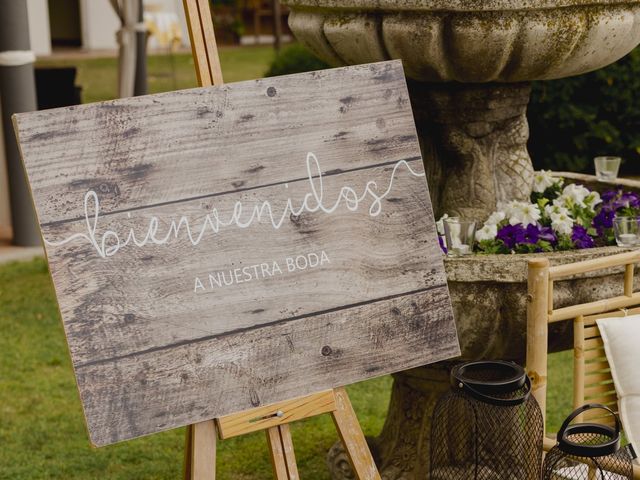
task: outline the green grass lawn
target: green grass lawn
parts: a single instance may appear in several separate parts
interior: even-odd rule
[[[66,343],[45,261],[39,258],[31,262],[22,262],[0,266],[0,400],[0,479],[25,480],[47,479],[156,480],[181,478],[184,428],[93,450],[89,444]],[[218,471],[220,480],[259,480],[272,478],[264,434],[257,433],[222,442],[219,446]],[[338,438],[328,415],[293,424],[294,441],[302,479],[329,480],[325,462],[326,452]],[[388,376],[353,385],[348,390],[365,434],[375,435],[381,430],[389,399],[391,381]],[[571,408],[571,361],[566,352],[552,357],[550,377],[550,404],[549,427],[554,432]]]
[[[47,479],[155,479],[180,479],[183,458],[184,428],[97,449],[90,447],[85,429],[81,406],[52,287],[44,259],[0,266],[0,402],[0,479],[24,480]],[[222,442],[219,446],[218,471],[220,480],[259,480],[272,478],[264,433],[257,433]],[[302,477],[308,479],[329,479],[325,464],[325,453],[338,438],[329,415],[323,416],[294,424],[292,430]],[[350,386],[349,392],[365,433],[373,436],[381,429],[389,398],[391,379],[386,377]]]
[[[117,59],[113,58],[63,59],[50,59],[39,61],[37,66],[76,66],[78,70],[76,84],[83,88],[82,97],[84,103],[113,99],[117,97]],[[193,60],[190,54],[176,54],[172,55],[150,55],[148,59],[148,75],[149,93],[154,93],[196,87],[197,85]],[[228,47],[220,49],[220,57],[224,80],[228,83],[250,79],[261,78],[267,70],[274,57],[274,49],[269,46],[250,46],[246,47]]]
[[[155,479],[175,479],[181,476],[184,429],[179,429],[99,449],[92,449],[89,445],[65,340],[45,262],[35,261],[0,266],[0,479],[24,480],[47,479]],[[218,470],[220,480],[259,480],[272,478],[264,434],[258,433],[222,442],[219,447]],[[327,415],[293,425],[293,435],[302,478],[320,480],[329,478],[325,465],[325,453],[337,439],[331,420]],[[77,83],[83,87],[83,101],[88,102],[116,98],[117,61],[111,58],[39,62],[48,65],[74,65],[78,67]],[[391,378],[385,377],[353,385],[348,389],[365,434],[376,435],[382,426],[389,399]],[[148,69],[150,92],[158,92],[197,86],[190,55],[150,56]],[[225,81],[230,82],[262,77],[274,54],[270,47],[222,48],[220,54]],[[570,409],[571,383],[571,357],[564,353],[553,356],[550,379],[551,410],[548,425],[555,431]]]

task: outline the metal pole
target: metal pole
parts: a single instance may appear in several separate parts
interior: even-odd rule
[[[272,8],[274,24],[274,48],[276,52],[280,52],[282,37],[281,12],[281,8],[279,0],[272,0]]]
[[[147,32],[138,30],[136,33],[136,66],[135,73],[134,96],[144,95],[148,93],[147,76],[147,47]],[[144,15],[143,0],[139,0],[138,20],[139,24],[144,24]]]
[[[19,152],[11,118],[11,114],[37,110],[36,93],[33,62],[35,58],[30,49],[27,9],[27,2],[23,0],[0,0],[0,98],[9,184],[14,244],[24,246],[35,246],[41,243],[39,231],[30,193]]]

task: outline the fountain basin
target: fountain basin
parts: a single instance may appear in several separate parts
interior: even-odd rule
[[[516,82],[555,79],[580,74],[606,66],[627,54],[640,42],[640,2],[636,0],[564,0],[555,2],[550,0],[416,0],[399,2],[391,0],[283,0],[291,9],[289,24],[298,39],[319,57],[334,66],[372,62],[402,58],[407,76],[419,81],[476,83],[497,82]]]
[[[445,259],[445,266],[463,357],[467,359],[510,359],[523,363],[525,359],[526,343],[527,273],[527,264],[530,259],[542,256],[550,260],[551,265],[558,265],[597,258],[631,250],[617,247],[604,247],[591,249],[538,254],[498,255],[477,255]],[[621,280],[624,268],[620,268],[599,272],[591,272],[554,283],[554,307],[559,308],[578,303],[597,300],[623,294]],[[553,324],[550,333],[550,347],[553,352],[569,348],[572,341],[572,326],[569,321]],[[640,279],[638,272],[635,278]]]

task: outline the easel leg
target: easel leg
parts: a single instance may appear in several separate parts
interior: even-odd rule
[[[269,428],[266,432],[273,469],[277,480],[299,480],[299,477],[289,424],[283,424],[281,425]]]
[[[334,423],[349,457],[350,461],[358,480],[381,480],[380,476],[350,401],[344,388],[337,388],[334,390],[336,401],[336,410],[332,412]]]
[[[191,480],[192,476],[191,462],[193,447],[192,435],[193,425],[187,425],[185,432],[184,462],[183,465],[184,469],[183,480]]]
[[[213,419],[188,426],[186,435],[184,480],[215,480],[216,458],[216,427]]]

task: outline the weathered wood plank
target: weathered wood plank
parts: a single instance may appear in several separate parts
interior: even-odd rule
[[[45,242],[46,249],[92,442],[102,445],[229,414],[455,356],[459,351],[435,227],[402,69],[399,61],[362,66],[18,115],[14,119]]]
[[[139,436],[150,431],[159,431],[260,406],[412,367],[459,355],[455,327],[450,318],[450,306],[447,288],[443,286],[428,291],[285,323],[265,328],[240,333],[232,336],[194,342],[169,349],[135,355],[108,362],[79,367],[76,371],[92,441],[97,446]]]
[[[116,211],[247,188],[306,177],[305,158],[309,150],[321,156],[324,171],[359,168],[373,164],[420,156],[407,90],[400,62],[393,62],[224,85],[217,88],[201,88],[18,115],[15,121],[40,220],[44,224],[83,216],[82,197],[89,188],[101,193],[101,206],[104,211]]]
[[[380,215],[373,217],[365,213],[372,202],[366,202],[357,213],[342,207],[329,216],[321,212],[307,213],[291,218],[278,230],[273,231],[268,220],[246,229],[231,228],[209,233],[195,249],[185,234],[164,245],[126,246],[111,257],[101,258],[86,238],[55,248],[55,255],[50,255],[52,270],[73,272],[53,278],[68,333],[76,339],[70,346],[76,365],[91,361],[270,323],[343,306],[400,294],[447,282],[440,268],[441,259],[430,208],[425,202],[423,184],[405,170],[398,170],[392,194],[383,201]],[[125,232],[133,226],[145,227],[153,216],[164,220],[160,235],[167,231],[166,223],[183,215],[192,220],[195,231],[205,213],[211,210],[210,202],[193,201],[135,212],[129,219],[127,214],[108,216],[101,220],[95,236],[107,230]],[[325,197],[333,202],[343,185],[364,184],[363,176],[386,188],[392,167],[379,167],[337,176],[325,180]],[[240,194],[231,194],[213,199],[221,217],[226,218],[238,200],[250,208],[259,199],[273,200],[284,191],[282,185]],[[84,220],[43,228],[46,240],[57,241],[88,230]],[[306,181],[288,185],[287,194],[299,199],[309,190]],[[318,264],[315,268],[298,269],[306,262]],[[245,266],[251,277],[249,282],[241,271]],[[144,229],[140,228],[138,237],[144,238]],[[421,164],[412,166],[421,172]],[[259,237],[260,249],[254,248]]]

